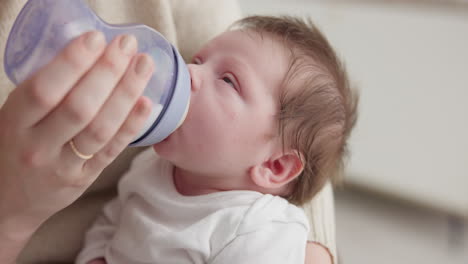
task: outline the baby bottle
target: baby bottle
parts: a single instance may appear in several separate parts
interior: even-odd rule
[[[174,131],[184,120],[188,110],[190,98],[190,77],[187,67],[178,51],[159,33],[146,25],[136,24],[116,25],[108,24],[100,18],[81,0],[29,0],[18,15],[9,35],[6,46],[4,60],[4,67],[7,75],[13,83],[18,84],[22,82],[39,68],[50,62],[69,41],[85,32],[96,30],[103,32],[108,43],[119,34],[132,34],[138,41],[138,52],[143,52],[152,56],[155,64],[155,70],[143,93],[147,97],[152,101],[152,111],[143,128],[129,146],[147,146],[161,141]]]

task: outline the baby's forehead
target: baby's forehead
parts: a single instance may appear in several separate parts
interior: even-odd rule
[[[228,46],[236,48],[240,48],[244,47],[249,48],[258,52],[262,52],[272,50],[276,53],[283,53],[284,51],[289,49],[287,44],[279,37],[267,32],[261,32],[255,31],[251,29],[235,29],[226,31],[218,35],[203,46],[202,50],[213,48],[220,48]]]

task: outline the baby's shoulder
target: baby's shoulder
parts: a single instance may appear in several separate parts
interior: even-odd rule
[[[214,199],[216,204],[222,204],[219,208],[211,213],[209,217],[200,222],[208,224],[209,228],[205,225],[202,230],[210,230],[210,239],[214,256],[235,240],[239,238],[247,239],[252,244],[252,239],[255,240],[274,237],[278,234],[290,233],[295,234],[304,234],[304,239],[309,230],[309,226],[307,218],[304,212],[301,208],[297,207],[280,197],[267,194],[261,194],[252,192],[246,193],[240,197],[233,198],[230,192],[226,194],[228,199]],[[231,201],[236,200],[236,202]]]
[[[241,235],[267,228],[271,228],[278,225],[282,226],[289,225],[295,228],[302,228],[306,234],[309,230],[309,224],[304,210],[290,203],[282,197],[266,194],[261,197],[252,204],[246,211],[244,216],[237,230],[237,235]]]

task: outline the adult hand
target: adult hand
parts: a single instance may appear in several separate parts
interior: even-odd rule
[[[75,201],[97,177],[106,166],[111,163],[131,141],[142,127],[150,112],[151,104],[149,99],[141,96],[154,68],[152,60],[148,55],[136,54],[137,46],[135,38],[130,36],[118,36],[107,46],[103,34],[99,32],[88,32],[75,39],[48,64],[27,80],[22,83],[10,94],[0,112],[0,263],[13,263],[21,249],[40,224],[55,213]],[[80,153],[95,155],[87,160],[76,155],[69,144],[71,139]]]
[[[332,264],[333,262],[332,257],[328,250],[323,246],[319,244],[312,242],[307,242],[306,249],[305,264]]]

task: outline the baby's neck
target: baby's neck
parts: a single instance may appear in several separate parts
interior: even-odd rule
[[[212,181],[209,177],[200,177],[199,175],[174,167],[173,175],[174,185],[176,189],[181,195],[188,196],[192,196],[203,195],[212,193],[217,192],[231,190],[228,188],[222,188],[223,184],[224,183]]]
[[[283,196],[289,193],[291,186],[287,185],[274,189],[268,189],[262,188],[247,180],[235,177],[220,177],[217,175],[211,177],[206,175],[200,175],[174,166],[173,175],[173,179],[175,188],[181,195],[188,196],[192,196],[203,195],[217,192],[235,190],[247,190],[260,192],[265,194],[269,193],[270,194]]]

